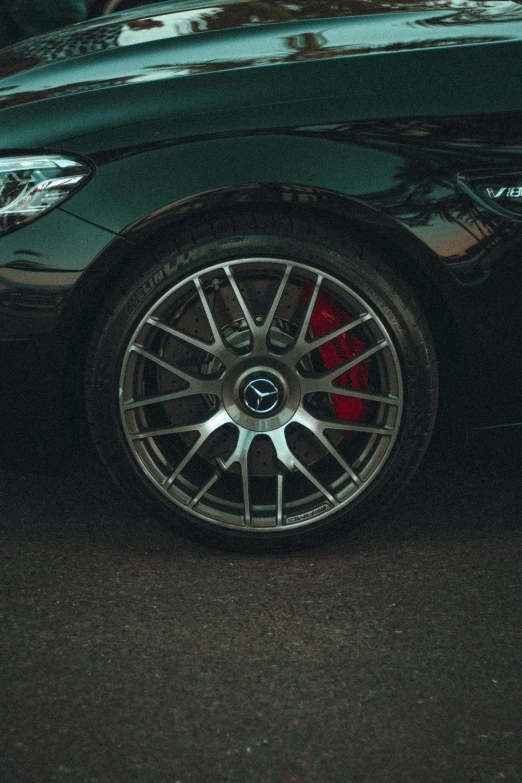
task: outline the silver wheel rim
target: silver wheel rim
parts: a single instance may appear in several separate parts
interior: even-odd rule
[[[309,525],[343,511],[372,484],[389,459],[400,426],[403,400],[402,377],[396,350],[384,322],[361,295],[331,275],[296,262],[270,258],[235,259],[197,272],[172,286],[142,317],[126,348],[120,379],[120,415],[132,459],[146,478],[163,496],[197,521],[203,520],[216,526],[253,532],[280,531]],[[326,301],[327,313],[341,313],[343,322],[317,334],[318,306]],[[364,409],[364,417],[343,414],[340,407],[356,400]],[[367,388],[353,382],[353,373],[364,370]]]

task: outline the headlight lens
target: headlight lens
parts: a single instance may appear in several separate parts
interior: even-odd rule
[[[85,163],[60,156],[44,156],[29,155],[16,157],[0,158],[0,235],[27,223],[66,199],[91,174],[90,169]]]

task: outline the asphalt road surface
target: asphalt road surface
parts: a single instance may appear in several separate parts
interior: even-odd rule
[[[2,622],[0,640],[2,667],[0,678],[1,783],[253,783],[455,783],[521,780],[520,615],[521,564],[520,445],[501,436],[494,445],[463,453],[438,442],[397,507],[338,542],[295,554],[263,557],[216,552],[179,539],[142,514],[112,484],[89,451],[79,456],[62,476],[3,473],[1,513]]]

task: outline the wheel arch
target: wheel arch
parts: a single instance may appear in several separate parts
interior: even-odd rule
[[[197,221],[235,210],[275,210],[310,216],[336,223],[343,231],[357,235],[364,244],[383,254],[412,287],[428,320],[441,368],[441,418],[453,424],[462,417],[455,404],[457,396],[453,381],[466,358],[456,315],[451,305],[451,285],[448,272],[437,255],[397,221],[358,200],[319,188],[280,183],[271,185],[245,185],[199,193],[164,207],[130,225],[86,270],[69,299],[63,315],[71,337],[65,377],[71,380],[66,389],[67,409],[74,412],[82,411],[80,422],[84,422],[82,398],[82,375],[89,337],[106,298],[111,295],[129,266],[142,264],[145,268],[159,259],[155,252],[169,236],[187,230]],[[78,415],[72,416],[78,424]]]

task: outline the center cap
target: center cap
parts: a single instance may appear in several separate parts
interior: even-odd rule
[[[252,378],[246,382],[240,394],[242,403],[246,409],[252,413],[259,415],[265,415],[272,414],[280,404],[282,396],[282,391],[279,386],[271,379],[265,376],[258,376]]]
[[[261,434],[275,430],[287,424],[295,414],[300,404],[301,393],[298,375],[277,359],[263,356],[262,363],[255,364],[255,357],[249,358],[232,368],[223,378],[222,393],[223,404],[232,422],[245,430]]]

